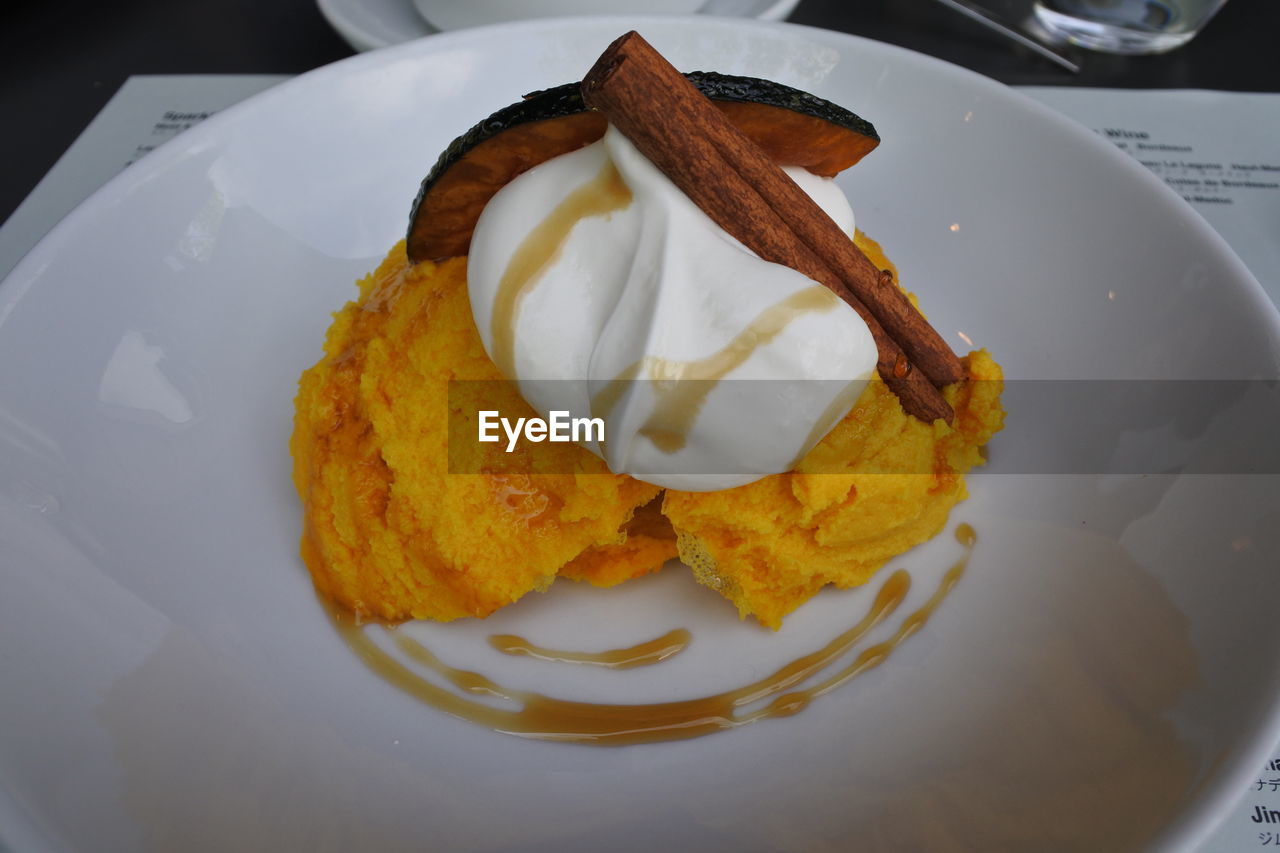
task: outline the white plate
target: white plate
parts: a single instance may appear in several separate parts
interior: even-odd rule
[[[979,476],[952,520],[973,523],[980,539],[969,571],[930,623],[888,662],[794,716],[686,742],[611,749],[518,740],[427,709],[374,676],[333,634],[296,553],[300,519],[286,450],[296,376],[317,358],[329,316],[401,233],[419,180],[453,136],[524,92],[579,77],[623,22],[580,19],[458,32],[358,57],[310,73],[220,114],[126,170],[54,230],[0,287],[0,835],[13,849],[702,849],[1019,850],[1190,849],[1243,788],[1275,739],[1280,646],[1270,640],[1280,594],[1276,477]],[[1017,378],[1276,376],[1280,323],[1262,291],[1215,233],[1157,179],[1092,134],[991,81],[899,49],[822,30],[689,18],[648,22],[645,34],[679,66],[760,75],[809,89],[872,118],[886,142],[842,179],[865,230],[881,240],[944,334],[988,346]],[[739,683],[822,643],[861,614],[875,588],[820,595],[773,634],[737,620],[726,602],[674,570],[606,593],[563,583],[483,622],[413,628],[447,661],[556,694],[638,700],[694,695]],[[695,633],[689,651],[653,668],[605,674],[499,655],[483,643],[489,633],[512,631],[544,643],[593,648],[630,644],[681,624]],[[919,602],[959,552],[949,534],[894,561],[912,573]],[[991,453],[1016,443],[1027,413],[1014,411]]]
[[[412,0],[317,0],[318,8],[332,27],[357,51],[366,51],[393,45],[439,32],[440,28],[419,15]],[[714,16],[753,18],[766,21],[782,21],[795,7],[800,0],[707,0],[700,13]]]

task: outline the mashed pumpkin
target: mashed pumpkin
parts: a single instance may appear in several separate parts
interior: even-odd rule
[[[861,584],[885,561],[940,532],[952,506],[966,495],[962,474],[981,461],[979,449],[1002,425],[1000,368],[981,350],[965,358],[971,381],[949,387],[945,394],[957,412],[954,425],[922,423],[904,414],[895,396],[881,382],[872,382],[851,413],[792,471],[734,489],[704,494],[668,491],[608,471],[600,459],[573,444],[522,444],[515,466],[501,444],[455,444],[455,470],[522,473],[450,474],[449,422],[475,436],[474,413],[481,408],[534,417],[514,387],[500,381],[453,383],[457,380],[501,380],[483,348],[468,303],[465,258],[409,266],[402,243],[360,284],[359,298],[338,312],[325,340],[325,357],[300,379],[292,441],[295,485],[304,504],[302,554],[319,592],[362,617],[393,621],[484,616],[534,590],[543,590],[559,575],[608,587],[654,570],[678,553],[699,578],[770,628],[828,582],[843,587]],[[878,246],[859,235],[859,245],[875,263],[888,267]]]

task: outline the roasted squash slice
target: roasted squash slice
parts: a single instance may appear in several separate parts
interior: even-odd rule
[[[448,145],[421,186],[411,212],[407,240],[408,258],[415,263],[466,254],[478,216],[493,195],[513,178],[540,163],[599,140],[607,127],[604,117],[583,105],[578,82],[533,93],[480,122]],[[880,143],[873,125],[853,113],[813,95],[772,81],[695,71],[685,75],[726,113],[736,126],[780,164],[804,167],[818,175],[833,176],[856,162]]]

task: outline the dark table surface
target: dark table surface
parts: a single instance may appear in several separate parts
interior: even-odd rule
[[[3,130],[3,168],[0,172],[0,220],[5,220],[128,77],[137,74],[297,74],[352,55],[352,49],[329,27],[312,0],[227,0],[214,4],[174,0],[119,0],[115,2],[61,1],[13,4],[0,17],[0,125]],[[1274,43],[1280,28],[1280,0],[1232,0],[1192,43],[1161,56],[1125,57],[1079,53],[1082,71],[1074,75],[1022,48],[1005,41],[933,0],[803,0],[787,20],[842,31],[914,49],[971,69],[1011,85],[1068,85],[1129,88],[1191,88],[1280,92],[1280,65]],[[1026,0],[988,0],[991,7]]]

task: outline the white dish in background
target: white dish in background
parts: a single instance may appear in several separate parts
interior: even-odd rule
[[[689,14],[697,13],[704,4],[703,0],[412,0],[419,15],[431,25],[443,31],[546,17],[561,17],[578,15]]]
[[[390,46],[439,32],[418,14],[411,0],[317,0],[317,6],[330,25],[357,51],[367,51]]]
[[[440,20],[430,22],[417,12],[413,0],[316,0],[320,11],[333,28],[357,51],[365,51],[397,44],[441,31]],[[800,0],[705,0],[699,12],[706,15],[751,18],[768,21],[781,21],[794,9]]]
[[[1267,642],[1280,596],[1276,476],[978,476],[951,521],[972,523],[980,537],[968,572],[935,616],[886,663],[793,716],[685,742],[610,749],[525,741],[425,709],[367,670],[333,632],[297,555],[300,518],[287,449],[297,375],[317,359],[330,315],[401,234],[419,181],[454,135],[526,91],[578,78],[628,21],[588,19],[519,24],[453,33],[323,67],[225,111],[133,165],[66,218],[0,286],[0,843],[22,851],[161,849],[682,849],[909,850],[1191,849],[1244,788],[1276,739],[1280,647]],[[835,100],[874,121],[885,143],[840,179],[866,232],[881,242],[944,335],[992,349],[1014,379],[1274,376],[1280,357],[1280,320],[1256,282],[1203,220],[1142,167],[1091,133],[990,80],[897,48],[821,30],[699,18],[648,20],[643,34],[678,65],[773,78]],[[747,681],[824,643],[861,616],[878,586],[819,595],[774,634],[737,620],[730,604],[674,570],[606,592],[561,583],[482,622],[408,626],[447,662],[557,695],[638,701],[694,696]],[[547,645],[587,649],[629,645],[677,626],[693,630],[692,647],[656,668],[600,673],[498,655],[484,637],[510,631]],[[949,533],[893,561],[916,579],[903,613],[923,602],[959,552]],[[990,450],[1019,439],[1018,410]]]

